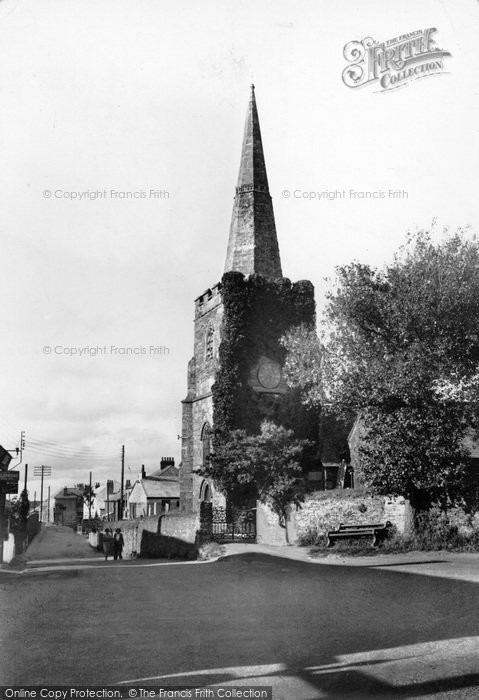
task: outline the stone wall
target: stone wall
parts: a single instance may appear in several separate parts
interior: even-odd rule
[[[276,513],[268,506],[258,501],[256,515],[257,539],[257,543],[264,544],[281,546],[287,544],[286,533],[285,528],[281,527],[279,523],[279,519]]]
[[[197,539],[197,535],[200,528],[200,520],[199,513],[193,513],[189,514],[183,513],[168,513],[160,517],[159,529],[159,533],[164,536],[171,537],[189,543],[194,544]]]
[[[386,521],[390,521],[395,527],[399,533],[403,534],[412,528],[412,522],[413,514],[409,503],[404,497],[390,497],[384,499],[384,517]]]
[[[353,524],[380,523],[386,521],[384,498],[380,497],[373,497],[359,490],[319,491],[308,495],[300,508],[292,512],[291,519],[295,522],[298,542],[304,544],[314,544],[319,543],[329,530],[335,529],[341,524]]]
[[[159,517],[151,517],[131,520],[127,520],[105,523],[105,527],[110,527],[113,531],[118,527],[122,531],[124,542],[123,557],[126,558],[134,556],[149,556],[148,552],[141,552],[142,532],[147,531],[151,533],[158,533],[158,527]],[[99,533],[91,533],[89,540],[90,544],[95,547],[97,546],[101,547],[101,540],[94,537]]]
[[[199,514],[193,514],[173,513],[155,517],[127,520],[105,523],[105,526],[115,530],[118,526],[123,533],[124,542],[123,557],[127,558],[136,556],[144,558],[195,558],[197,551],[197,534],[199,530]],[[90,533],[89,542],[92,547],[101,549],[102,545],[101,533]]]
[[[182,459],[180,471],[180,507],[183,512],[199,511],[200,489],[203,478],[196,474],[195,470],[203,465],[203,445],[201,440],[203,427],[207,422],[212,428],[213,420],[213,405],[211,391],[217,368],[223,310],[220,285],[215,285],[195,300],[194,345],[194,356],[188,366],[188,382],[187,395],[182,404]],[[212,356],[206,352],[207,337],[210,330],[213,334]]]
[[[311,544],[320,543],[329,530],[335,529],[341,524],[358,524],[391,522],[401,534],[409,528],[411,513],[408,502],[402,498],[373,497],[361,489],[321,491],[309,494],[299,508],[293,505],[285,528],[280,526],[278,517],[268,505],[257,502],[257,543],[280,546],[288,544]]]

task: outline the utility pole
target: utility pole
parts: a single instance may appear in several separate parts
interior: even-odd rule
[[[110,502],[109,497],[110,495],[113,491],[113,480],[107,480],[107,519],[108,523],[111,520],[110,515]]]
[[[25,468],[24,483],[24,491],[27,492],[27,488],[28,470],[28,464],[25,464]]]
[[[124,471],[125,451],[125,447],[126,446],[122,445],[121,469],[121,475],[120,498],[120,511],[118,515],[118,519],[121,520],[123,519],[123,511],[124,489]]]
[[[89,474],[89,492],[88,496],[89,514],[89,520],[91,520],[91,512],[92,492],[92,471],[90,471]]]
[[[47,522],[50,522],[50,484],[48,487],[48,491],[47,514]]]
[[[42,466],[34,466],[34,475],[41,476],[41,484],[40,507],[40,517],[39,519],[42,523],[43,513],[43,488],[44,476],[51,476],[51,466],[40,465]]]

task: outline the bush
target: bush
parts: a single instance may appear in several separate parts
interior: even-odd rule
[[[458,524],[451,522],[451,518],[449,513],[442,511],[437,508],[434,508],[429,511],[418,516],[417,521],[416,530],[411,539],[416,549],[425,550],[455,549],[456,550],[475,550],[479,548],[479,529],[473,525],[472,520],[469,530],[460,528]]]

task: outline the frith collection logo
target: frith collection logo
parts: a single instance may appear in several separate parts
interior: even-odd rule
[[[436,27],[411,32],[381,43],[370,37],[365,38],[361,41],[351,41],[344,47],[343,54],[349,65],[343,70],[342,77],[344,83],[347,87],[354,88],[363,86],[378,81],[382,92],[404,86],[413,80],[444,72],[444,58],[451,55],[448,51],[438,48],[435,44],[433,36],[437,31]]]

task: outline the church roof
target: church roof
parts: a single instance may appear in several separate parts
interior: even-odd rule
[[[252,85],[246,120],[238,181],[234,203],[225,268],[225,272],[238,271],[246,275],[256,273],[271,279],[281,278],[282,274],[272,201],[270,196],[254,89]]]

